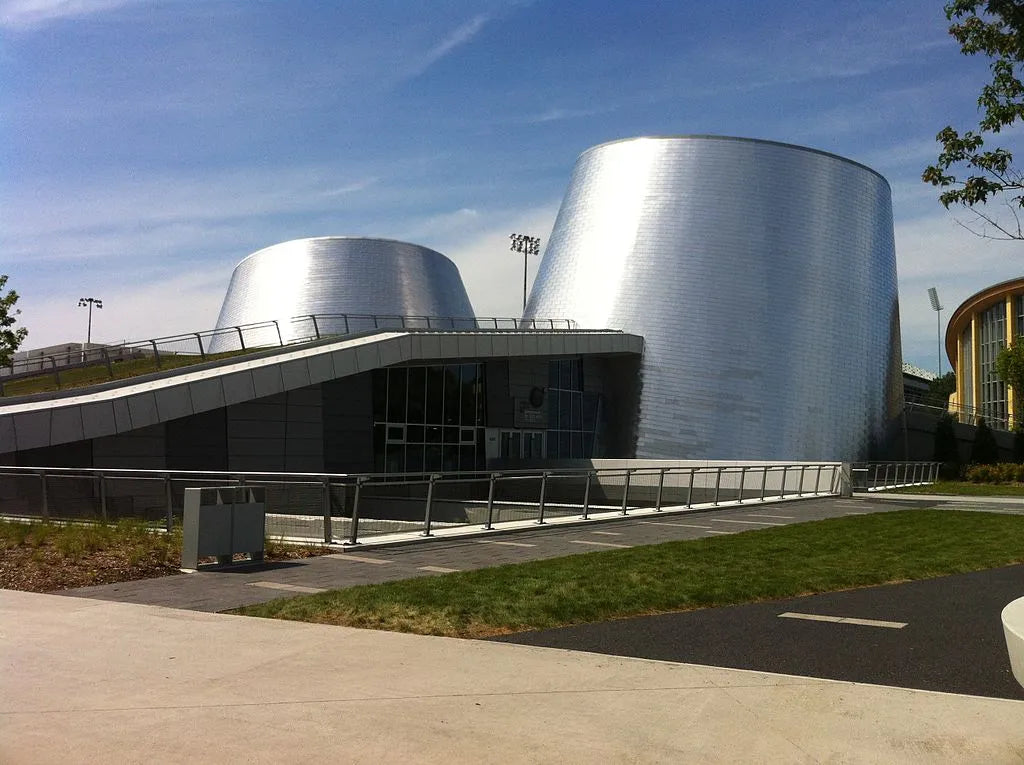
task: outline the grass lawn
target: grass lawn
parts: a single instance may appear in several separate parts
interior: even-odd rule
[[[126,379],[155,372],[168,370],[260,351],[268,349],[262,347],[243,350],[238,350],[215,354],[207,354],[205,360],[198,355],[184,354],[165,354],[161,356],[160,368],[152,356],[135,359],[111,362],[112,377],[109,373],[105,364],[97,364],[81,368],[59,369],[61,381],[60,390],[86,387],[115,380]],[[58,390],[53,370],[42,372],[35,376],[4,383],[4,395],[9,397],[27,395]]]
[[[986,484],[963,481],[939,481],[931,485],[908,487],[892,490],[898,493],[915,494],[939,494],[973,496],[1024,497],[1024,485],[1006,484]]]
[[[74,524],[34,523],[0,520],[0,588],[45,592],[76,587],[149,578],[180,573],[182,537],[180,527],[169,533],[157,532],[138,521],[121,521],[115,524]],[[269,560],[284,560],[331,552],[328,548],[286,545],[268,539],[264,556]]]
[[[436,635],[478,637],[640,615],[726,605],[932,577],[1024,562],[1024,517],[929,509],[900,511],[818,521],[713,538],[676,542],[364,586],[271,602],[235,610],[241,614]]]

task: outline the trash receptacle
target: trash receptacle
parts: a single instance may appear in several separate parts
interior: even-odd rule
[[[262,561],[264,553],[265,529],[265,490],[261,487],[228,486],[230,487],[185,488],[182,563],[183,570],[197,570],[199,558],[215,556],[219,565],[231,565],[235,553],[248,553],[253,561]]]

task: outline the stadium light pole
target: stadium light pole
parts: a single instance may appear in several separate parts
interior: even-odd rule
[[[529,255],[539,255],[540,239],[541,238],[522,234],[514,233],[510,235],[511,244],[510,247],[511,251],[523,253],[524,257],[523,303],[523,312],[525,315],[525,311],[527,300],[527,264]]]
[[[942,354],[941,331],[941,312],[943,309],[938,297],[936,287],[929,287],[928,294],[932,309],[936,312],[937,318],[937,335],[938,357],[938,376],[942,377]]]
[[[91,297],[86,298],[84,297],[79,299],[78,307],[88,307],[88,324],[86,345],[91,344],[91,328],[92,312],[94,305],[96,309],[103,309],[102,301],[103,300]]]

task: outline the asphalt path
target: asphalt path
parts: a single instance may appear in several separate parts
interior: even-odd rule
[[[499,637],[499,641],[617,655],[727,667],[1009,699],[1024,699],[1024,691],[1011,674],[1000,617],[1003,606],[1024,594],[1024,564],[953,576],[747,605],[641,617]],[[780,617],[784,613],[861,619],[906,624],[902,628]]]

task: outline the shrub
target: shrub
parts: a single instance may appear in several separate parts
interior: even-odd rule
[[[999,458],[997,444],[994,436],[984,418],[979,418],[976,429],[974,442],[972,446],[970,462],[977,465],[989,465],[997,463]]]
[[[941,464],[940,474],[943,478],[950,479],[959,478],[961,470],[961,461],[954,428],[954,419],[948,414],[944,414],[938,418],[935,432],[933,461]]]
[[[974,465],[968,468],[965,476],[967,480],[976,483],[1024,483],[1024,463],[999,463],[984,465]]]
[[[1014,461],[1020,463],[1024,462],[1024,425],[1018,425],[1014,432],[1013,451],[1013,457]]]

